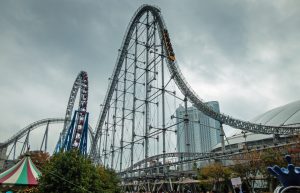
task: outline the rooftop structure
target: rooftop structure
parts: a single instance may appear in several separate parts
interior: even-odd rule
[[[300,124],[300,100],[298,101],[292,102],[287,104],[283,106],[278,107],[268,111],[258,116],[251,120],[251,122],[260,123],[265,125],[280,126],[288,126],[292,125],[295,126],[299,126]]]
[[[279,126],[300,126],[300,101],[295,101],[279,107],[270,110],[264,113],[257,116],[249,121],[256,123],[264,125]],[[249,132],[239,131],[227,138],[227,142],[225,142],[226,150],[231,150],[244,148],[245,144],[249,147],[258,147],[272,143],[276,143],[276,140],[273,135],[256,134]],[[281,135],[283,136],[277,136],[283,141],[288,141],[290,137]],[[213,147],[214,151],[219,151],[221,147],[220,143]]]
[[[29,156],[27,154],[25,157],[12,167],[4,172],[0,173],[0,184],[7,185],[36,185],[38,184],[37,180],[41,173],[36,167]]]

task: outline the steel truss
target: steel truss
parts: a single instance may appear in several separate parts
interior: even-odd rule
[[[293,134],[299,131],[299,127],[282,126],[281,127],[257,124],[233,118],[224,114],[215,112],[202,101],[188,84],[180,70],[176,62],[175,56],[166,26],[160,11],[158,8],[150,5],[143,5],[135,13],[128,25],[111,79],[101,111],[95,132],[95,140],[91,148],[90,156],[97,162],[96,158],[101,159],[101,154],[106,156],[110,154],[115,153],[117,149],[120,149],[119,153],[121,157],[119,159],[123,160],[124,148],[126,148],[124,136],[124,128],[121,128],[120,145],[118,148],[113,147],[109,150],[98,143],[104,135],[106,140],[109,135],[109,124],[112,122],[108,115],[109,110],[116,101],[112,103],[114,95],[123,104],[130,99],[126,97],[120,98],[124,95],[128,96],[128,92],[132,93],[132,104],[131,111],[126,114],[125,106],[122,107],[122,114],[118,120],[114,111],[112,116],[115,120],[114,122],[124,124],[128,119],[132,119],[131,140],[125,140],[130,146],[131,152],[130,165],[132,166],[134,161],[132,148],[142,143],[144,158],[147,159],[149,155],[149,139],[154,136],[148,132],[151,125],[149,122],[149,106],[153,105],[154,101],[150,99],[151,92],[148,91],[152,89],[151,83],[156,80],[155,74],[159,73],[164,74],[163,63],[165,60],[171,77],[175,82],[181,92],[195,107],[208,116],[218,121],[222,124],[228,125],[235,128],[255,133],[270,134]],[[137,111],[142,111],[144,116],[144,134],[138,134],[136,130]],[[163,96],[167,93],[164,89],[164,79],[157,95]],[[140,98],[136,92],[141,85],[144,86],[144,96]],[[159,71],[154,64],[159,61],[161,68]],[[136,74],[141,70],[146,71],[139,76]],[[119,170],[123,169],[123,163],[120,162]],[[166,132],[164,123],[162,127],[162,132]],[[111,167],[115,168],[113,162],[116,160],[112,160]],[[163,144],[163,154],[165,154],[165,146]],[[137,47],[144,48],[137,52]],[[114,123],[114,129],[119,127]],[[137,140],[140,136],[144,140]],[[133,90],[128,90],[131,85]],[[165,136],[163,137],[164,143],[165,144]],[[156,38],[160,40],[152,41]],[[150,42],[160,42],[153,44]],[[139,77],[144,77],[143,81]],[[144,104],[139,103],[144,100]],[[117,94],[116,90],[121,93]],[[106,130],[104,125],[107,126]]]
[[[240,160],[249,161],[250,157],[251,157],[252,153],[262,152],[269,149],[278,149],[276,150],[287,148],[285,147],[292,146],[298,144],[298,142],[292,142],[290,143],[286,143],[263,147],[259,149],[253,149],[249,150],[249,149],[234,151],[229,151],[222,153],[223,152],[200,153],[177,152],[170,153],[164,154],[156,155],[140,161],[134,164],[132,168],[128,168],[124,171],[118,174],[124,178],[128,179],[131,177],[127,174],[130,172],[136,173],[141,171],[145,172],[144,177],[147,172],[145,171],[159,171],[158,169],[162,167],[161,165],[155,165],[148,167],[143,167],[148,164],[146,162],[150,163],[154,160],[158,160],[164,158],[162,157],[169,158],[176,158],[177,161],[166,163],[166,167],[174,167],[179,166],[184,163],[184,164],[193,163],[197,161],[216,160]],[[167,174],[174,173],[181,173],[185,171],[174,170]],[[136,175],[131,178],[135,179],[143,177],[143,175]],[[190,158],[182,161],[178,158],[182,158],[186,157]],[[154,172],[154,176],[160,174]],[[149,173],[147,176],[149,177]]]
[[[4,149],[6,153],[8,147],[11,146],[11,147],[8,152],[7,156],[13,158],[11,159],[15,159],[19,155],[16,155],[16,151],[18,144],[18,143],[21,139],[25,137],[24,143],[23,144],[21,148],[22,149],[20,153],[22,154],[27,148],[30,144],[30,135],[34,129],[44,129],[43,126],[46,126],[42,141],[40,146],[40,150],[46,152],[48,148],[48,137],[49,129],[51,124],[56,124],[63,123],[65,122],[65,118],[46,118],[48,119],[43,119],[32,123],[22,129],[14,135],[7,140],[0,144],[0,151],[1,153]],[[88,128],[90,144],[92,144],[94,139],[94,136],[92,127],[89,124]]]
[[[79,112],[79,116],[76,125],[75,132],[75,136],[77,135],[76,139],[74,138],[72,143],[74,147],[79,145],[79,143],[75,141],[80,141],[81,136],[81,132],[83,125],[83,121],[85,118],[87,108],[88,94],[88,76],[86,72],[85,71],[81,71],[76,78],[71,91],[66,111],[64,124],[63,129],[61,134],[62,138],[60,139],[58,143],[61,141],[65,141],[65,140],[69,126],[71,121],[71,117],[73,112],[74,105],[79,88],[80,89],[78,110]]]
[[[160,36],[158,19],[150,11],[142,14],[134,21],[134,25],[131,29],[131,35],[127,35],[128,42],[126,48],[120,49],[120,56],[122,60],[117,62],[118,66],[110,79],[110,89],[107,93],[106,97],[110,97],[102,106],[102,112],[98,124],[102,125],[98,133],[99,141],[94,150],[95,154],[91,154],[95,161],[107,166],[121,171],[131,166],[140,159],[147,158],[153,155],[167,152],[167,132],[171,132],[175,136],[174,124],[175,120],[171,120],[170,115],[167,119],[166,100],[175,97],[179,100],[184,101],[180,97],[176,96],[175,91],[170,88],[170,82],[172,79],[165,70],[165,53],[163,47],[163,40]],[[156,145],[156,149],[152,148]],[[165,158],[162,163],[165,163]]]

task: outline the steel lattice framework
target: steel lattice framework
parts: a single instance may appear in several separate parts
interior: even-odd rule
[[[210,153],[192,153],[189,148],[190,143],[188,124],[192,121],[200,121],[187,116],[188,102],[209,117],[231,127],[255,133],[268,134],[281,134],[288,135],[299,132],[300,127],[262,125],[236,119],[224,114],[216,112],[204,103],[188,84],[179,68],[168,31],[159,8],[149,5],[143,5],[136,12],[129,23],[119,52],[114,70],[110,79],[109,85],[94,133],[89,126],[91,145],[90,156],[94,161],[117,170],[122,175],[130,173],[132,178],[134,173],[161,167],[154,164],[161,162],[164,172],[166,166],[179,165],[197,160],[220,159],[231,159],[239,153],[236,152]],[[80,89],[77,123],[72,138],[73,147],[76,147],[76,142],[80,141],[82,128],[87,109],[88,91],[88,77],[86,72],[80,71],[74,83],[70,95],[64,119],[44,119],[31,124],[0,145],[0,149],[6,149],[9,145],[14,144],[21,138],[29,135],[30,131],[43,125],[60,122],[64,122],[61,141],[65,141],[67,131],[69,127],[77,94]],[[176,135],[175,125],[183,124],[187,133],[184,137],[187,152],[175,152],[168,137]],[[182,119],[174,121],[174,112],[178,101],[184,106],[185,112]],[[48,129],[46,129],[43,141],[47,141]],[[172,162],[168,162],[168,158],[178,158]],[[174,100],[173,110],[169,105]]]
[[[17,140],[23,137],[29,132],[35,129],[44,125],[56,123],[62,123],[66,120],[62,118],[46,118],[48,119],[44,119],[37,121],[36,121],[30,124],[22,129],[14,135],[4,142],[0,144],[0,148],[5,147],[13,143]]]
[[[49,131],[48,129],[51,124],[56,124],[63,123],[65,122],[65,118],[48,118],[40,120],[39,120],[32,123],[22,129],[14,135],[7,140],[0,144],[0,151],[1,149],[5,149],[9,146],[12,145],[10,152],[13,150],[13,160],[16,156],[15,154],[16,150],[17,142],[23,138],[25,137],[24,143],[21,151],[21,155],[25,149],[24,148],[26,144],[26,143],[30,143],[27,139],[28,139],[32,131],[36,129],[40,129],[43,127],[42,126],[46,125],[46,127],[44,135],[42,142],[40,146],[40,150],[42,150],[47,151],[48,141],[48,135]],[[89,137],[90,143],[93,143],[94,137],[93,130],[90,124],[88,128],[89,132]]]
[[[77,136],[75,140],[75,137],[73,143],[78,145],[81,136],[81,132],[86,114],[88,97],[88,76],[86,72],[85,71],[81,71],[78,75],[73,85],[70,95],[66,111],[64,124],[62,134],[62,138],[61,140],[63,143],[66,137],[67,131],[71,121],[71,117],[73,112],[74,105],[79,88],[80,90],[79,99],[78,116],[78,124],[76,124],[76,126],[74,136]]]
[[[29,136],[31,131],[37,128],[39,128],[43,125],[47,125],[46,128],[41,147],[41,149],[44,144],[46,152],[47,148],[48,130],[49,124],[58,123],[64,123],[63,129],[59,138],[59,141],[56,146],[59,147],[60,143],[64,141],[66,136],[66,133],[70,124],[73,111],[74,104],[79,90],[80,90],[79,97],[79,103],[77,111],[78,116],[76,118],[76,123],[74,128],[74,134],[72,140],[73,147],[77,148],[81,139],[83,132],[82,132],[84,124],[85,124],[88,131],[91,144],[93,143],[94,137],[91,127],[88,123],[84,121],[87,115],[88,87],[88,77],[87,72],[81,71],[76,78],[71,91],[67,106],[65,118],[64,119],[58,118],[50,118],[37,121],[27,126],[18,132],[13,136],[4,142],[0,144],[0,149],[7,151],[6,150],[9,145],[13,144],[14,151],[15,153],[17,141],[26,136],[21,153],[25,152],[25,145],[29,143]]]
[[[233,118],[227,115],[216,112],[205,104],[189,85],[181,72],[177,63],[167,28],[162,16],[159,8],[149,5],[142,5],[135,13],[128,25],[117,59],[115,67],[113,71],[95,131],[95,140],[91,147],[90,156],[96,161],[109,165],[109,161],[112,168],[118,168],[120,171],[124,170],[123,161],[126,160],[124,151],[128,149],[129,168],[133,168],[136,161],[134,149],[139,145],[143,146],[138,151],[143,151],[144,159],[147,160],[149,156],[149,148],[150,140],[159,138],[159,134],[162,134],[162,142],[158,142],[162,147],[162,152],[163,164],[165,164],[166,153],[166,133],[172,130],[166,124],[166,94],[171,95],[176,98],[181,98],[173,91],[167,89],[168,81],[163,67],[167,64],[170,79],[175,82],[182,95],[182,99],[186,108],[187,100],[195,106],[200,111],[223,124],[239,129],[251,132],[265,134],[292,134],[299,131],[299,127],[282,126],[282,127],[257,124]],[[159,109],[159,118],[153,120],[152,116],[155,108]],[[142,132],[138,131],[138,122],[142,118]],[[115,160],[116,152],[118,152],[118,161]],[[116,145],[116,140],[121,143]],[[155,125],[155,121],[160,123]],[[189,121],[185,118],[184,122]]]

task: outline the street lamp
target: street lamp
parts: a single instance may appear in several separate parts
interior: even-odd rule
[[[242,133],[245,140],[245,146],[248,151],[248,149],[246,140],[247,134],[246,136],[247,131],[243,131],[240,133]]]

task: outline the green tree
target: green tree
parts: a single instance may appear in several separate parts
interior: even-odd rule
[[[254,186],[255,180],[260,171],[261,160],[260,159],[261,154],[260,153],[256,151],[251,151],[253,152],[249,152],[242,155],[242,157],[238,156],[235,158],[233,166],[231,166],[232,172],[233,170],[233,176],[231,177],[241,177],[243,181],[247,187],[251,192],[254,192],[253,187],[254,189]]]
[[[215,184],[217,190],[221,190],[225,186],[227,186],[227,183],[232,173],[230,168],[226,167],[225,167],[220,163],[212,163],[214,164],[210,164],[200,169],[198,174],[198,178],[200,181],[200,185],[201,185],[207,188],[209,187],[209,184]]]
[[[106,169],[102,166],[98,166],[98,168],[97,169],[100,175],[103,186],[104,193],[116,193],[120,192],[120,187],[117,185],[121,182],[120,181],[116,174],[114,170],[110,169]]]
[[[50,160],[42,169],[42,175],[39,181],[38,191],[41,192],[48,192],[46,193],[58,192],[62,193],[63,192],[82,193],[89,192],[104,192],[104,185],[100,175],[96,168],[89,159],[87,159],[78,153],[79,152],[74,150],[72,151],[55,154]]]
[[[256,179],[261,178],[266,180],[269,191],[272,193],[278,183],[276,183],[276,179],[267,171],[267,167],[277,165],[281,167],[287,165],[284,161],[284,155],[286,151],[282,146],[281,149],[277,148],[272,148],[260,151],[253,151],[243,154],[242,157],[237,156],[232,167],[231,167],[234,173],[234,177],[242,177],[243,181],[253,193],[254,191],[254,184]]]
[[[284,159],[284,156],[287,151],[288,150],[276,148],[272,148],[265,150],[261,155],[261,167],[260,171],[265,178],[266,178],[269,189],[269,191],[272,191],[272,193],[278,184],[278,181],[267,171],[267,167],[277,165],[280,167],[286,167],[287,165],[287,164]]]

